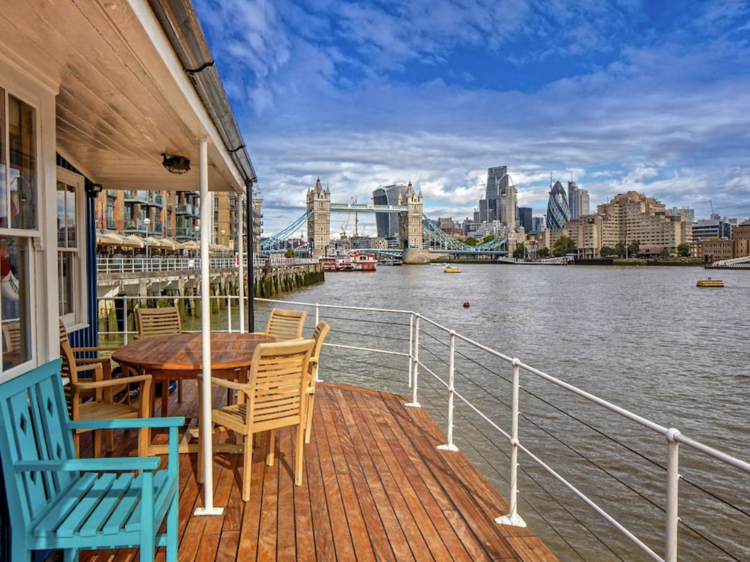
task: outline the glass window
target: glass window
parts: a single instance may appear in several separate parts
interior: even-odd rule
[[[12,96],[8,96],[8,121],[10,168],[10,211],[12,228],[37,230],[37,175],[36,152],[35,111],[32,107]],[[7,221],[4,225],[0,222],[0,226],[7,226]]]
[[[29,238],[2,236],[0,240],[0,308],[2,312],[2,367],[5,371],[32,359],[30,299],[28,267],[29,261]]]
[[[83,213],[82,199],[83,195],[83,178],[59,168],[56,195],[57,200],[58,282],[59,314],[66,324],[71,325],[85,322],[83,307],[83,296],[82,284],[86,278],[83,266],[82,249],[80,245],[82,241],[82,233],[80,228],[84,221],[83,216],[77,217],[77,213]]]
[[[6,162],[6,138],[5,111],[5,91],[0,87],[0,227],[8,227],[7,214],[7,195]]]

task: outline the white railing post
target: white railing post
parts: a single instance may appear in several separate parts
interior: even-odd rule
[[[414,314],[410,314],[410,324],[409,347],[408,375],[409,388],[412,388],[413,384],[413,344],[414,322]]]
[[[123,323],[124,341],[124,345],[128,345],[128,340],[127,317],[127,302],[128,302],[125,296],[123,299]]]
[[[455,374],[455,331],[451,329],[450,334],[449,381],[448,416],[448,431],[447,436],[448,440],[447,444],[438,446],[438,449],[452,451],[458,451],[458,449],[453,442],[454,414],[454,396],[455,390],[454,386]]]
[[[413,407],[421,407],[418,401],[418,387],[419,357],[419,337],[420,315],[415,313],[416,323],[415,321],[414,341],[412,357],[413,371],[413,395],[412,402],[406,404],[406,406]]]
[[[520,411],[519,407],[520,373],[520,362],[516,357],[512,361],[513,368],[512,391],[512,405],[511,438],[510,442],[511,446],[511,457],[509,511],[507,515],[496,518],[495,521],[499,524],[520,527],[526,527],[526,524],[517,512],[518,479],[518,424]]]
[[[319,319],[319,305],[317,302],[315,305],[315,326],[316,324],[316,327],[320,320]]]
[[[231,302],[230,297],[228,294],[226,297],[227,303],[227,307],[228,315],[227,313],[228,323],[228,333],[232,333],[232,319]]]
[[[665,553],[664,558],[665,562],[677,562],[677,550],[678,526],[679,522],[678,509],[679,481],[680,477],[679,470],[679,445],[675,438],[681,433],[676,429],[670,428],[665,436],[668,444],[667,484],[666,489],[666,508]]]

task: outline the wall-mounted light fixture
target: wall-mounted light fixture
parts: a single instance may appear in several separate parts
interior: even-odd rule
[[[99,183],[92,183],[91,186],[90,190],[91,192],[96,194],[101,193],[103,189],[103,185]]]
[[[163,154],[163,165],[170,173],[177,174],[184,174],[190,171],[190,160],[183,156],[168,156],[167,154]]]

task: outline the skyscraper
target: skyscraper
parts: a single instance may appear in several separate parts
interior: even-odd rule
[[[376,217],[377,235],[380,238],[393,238],[398,236],[398,215],[394,213],[375,212]],[[373,191],[373,201],[374,205],[398,205],[399,192],[406,189],[406,185],[392,185],[378,188]]]
[[[501,197],[503,189],[509,187],[509,179],[506,166],[499,166],[488,169],[485,198],[487,202],[487,210],[485,215],[481,214],[481,200],[480,203],[480,213],[481,219],[490,222],[496,220],[502,220],[501,205]]]
[[[568,203],[570,211],[570,220],[575,219],[580,217],[580,216],[589,214],[589,191],[579,188],[575,181],[568,181]]]
[[[550,190],[547,211],[547,229],[559,229],[564,228],[566,224],[570,221],[570,211],[566,197],[565,189],[559,181],[556,181]]]
[[[519,207],[518,210],[520,224],[524,229],[527,234],[533,231],[532,208],[528,207]]]

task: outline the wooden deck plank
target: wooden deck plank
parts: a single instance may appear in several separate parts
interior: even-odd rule
[[[222,517],[195,517],[192,511],[203,504],[203,487],[196,483],[196,455],[180,455],[179,562],[246,560],[291,560],[307,562],[332,560],[498,560],[530,562],[553,562],[557,560],[531,530],[499,526],[493,519],[508,507],[498,494],[461,452],[438,451],[435,446],[446,441],[443,433],[423,409],[403,407],[404,397],[324,383],[318,386],[311,443],[305,446],[303,486],[294,486],[293,466],[295,434],[293,428],[279,430],[274,467],[265,466],[268,434],[257,435],[253,455],[251,501],[241,501],[242,459],[238,454],[214,456],[214,505],[226,507]],[[185,403],[177,404],[175,395],[170,396],[170,412],[190,417],[197,411],[197,393],[193,384],[185,385]],[[137,560],[137,549],[82,553],[81,561]],[[135,432],[120,434],[117,453],[135,448]],[[156,560],[165,560],[164,549],[159,549]],[[165,434],[156,434],[155,440],[166,440]],[[224,395],[214,397],[217,406]],[[216,439],[227,440],[226,432]]]

